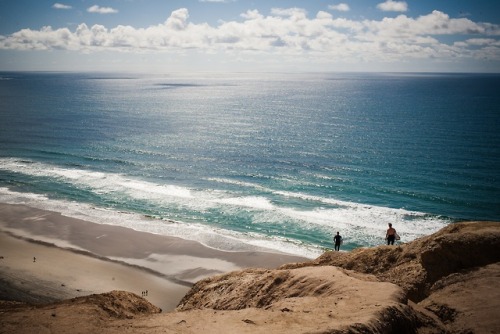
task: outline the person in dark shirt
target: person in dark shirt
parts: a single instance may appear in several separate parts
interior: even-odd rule
[[[334,245],[335,251],[339,251],[340,247],[340,246],[342,243],[342,238],[339,233],[338,231],[337,233],[334,237]]]

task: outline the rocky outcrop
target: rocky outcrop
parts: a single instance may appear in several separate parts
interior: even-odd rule
[[[500,262],[449,275],[436,282],[431,288],[429,296],[418,304],[421,307],[434,313],[446,327],[450,333],[496,333],[500,332],[499,308],[500,300]]]

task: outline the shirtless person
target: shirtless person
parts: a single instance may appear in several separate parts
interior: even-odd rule
[[[389,223],[389,228],[387,231],[386,235],[387,245],[394,245],[394,242],[396,238],[396,230],[392,227],[392,223]]]

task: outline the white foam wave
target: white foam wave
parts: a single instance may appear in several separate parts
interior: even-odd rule
[[[160,185],[150,182],[130,178],[120,174],[107,173],[78,169],[63,168],[38,162],[33,162],[25,160],[21,161],[11,158],[0,159],[0,169],[8,170],[32,176],[54,178],[59,180],[85,189],[89,188],[97,193],[123,193],[133,198],[142,199],[146,198],[153,199],[163,199],[166,197],[190,199],[194,198],[190,189],[173,185]]]
[[[299,210],[294,208],[278,207],[267,201],[265,207],[269,211],[264,215],[259,215],[254,219],[263,222],[269,222],[278,223],[291,220],[299,222],[303,225],[308,225],[312,228],[316,227],[322,229],[328,234],[334,234],[337,229],[346,232],[345,238],[360,244],[378,245],[385,234],[388,223],[392,223],[397,229],[405,241],[410,241],[422,236],[433,233],[450,223],[449,220],[419,212],[402,209],[377,206],[344,201],[335,199],[316,196],[296,192],[278,191],[249,182],[244,182],[227,179],[213,179],[214,181],[232,184],[257,189],[287,198],[294,198],[311,202],[317,202],[318,206],[311,210]],[[254,208],[265,208],[256,202]],[[233,204],[245,201],[241,199],[237,201],[232,201]],[[325,209],[320,206],[324,204],[331,208]]]
[[[233,206],[244,207],[260,210],[275,210],[276,206],[271,203],[267,198],[255,196],[248,196],[246,197],[236,197],[226,198],[214,200],[214,202],[221,204],[229,205]]]
[[[393,223],[405,242],[432,233],[445,226],[450,221],[418,212],[349,202],[295,192],[280,191],[249,182],[245,182],[226,179],[212,179],[212,181],[234,184],[242,188],[258,189],[262,195],[244,195],[218,190],[197,190],[174,185],[163,185],[128,177],[121,174],[105,173],[79,169],[64,168],[47,164],[10,158],[0,158],[0,169],[2,169],[37,177],[48,177],[100,194],[125,196],[125,200],[144,200],[159,208],[183,207],[201,214],[206,210],[216,208],[228,215],[239,215],[242,208],[252,217],[252,222],[257,230],[266,230],[267,226],[289,224],[295,229],[303,231],[314,230],[323,235],[332,235],[338,230],[342,231],[345,239],[360,245],[378,245],[383,237],[388,223]],[[188,229],[196,227],[197,241],[221,249],[234,249],[236,242],[227,242],[227,237],[234,237],[231,231],[210,229],[210,233],[201,233],[198,229],[207,229],[205,225],[180,223],[181,228],[175,229],[173,225],[163,226],[152,232],[190,238],[196,232]],[[277,238],[265,239],[264,233],[259,237],[248,238],[239,233],[235,238],[239,240],[246,239],[246,245],[265,245],[274,249],[286,249],[293,243],[285,240],[284,245],[276,246]],[[292,198],[307,202],[303,209],[276,204],[271,200],[272,196],[285,198]],[[40,199],[33,195],[24,195],[27,201],[36,202]],[[99,217],[89,217],[94,221],[108,224]],[[128,223],[128,227],[137,228],[138,221]],[[57,211],[64,211],[65,204],[53,208]],[[70,214],[74,214],[79,211],[75,209]],[[149,222],[147,229],[152,229]],[[219,239],[224,234],[226,238]],[[266,198],[266,194],[273,195]]]
[[[96,223],[126,227],[140,231],[157,234],[178,237],[183,239],[196,241],[208,247],[226,251],[251,251],[278,252],[311,258],[317,257],[323,251],[318,247],[282,238],[268,237],[254,233],[243,233],[215,228],[200,224],[170,221],[149,218],[139,214],[100,208],[82,203],[50,199],[41,195],[11,191],[7,188],[0,188],[0,202],[10,204],[22,204],[40,209],[59,212],[66,216],[84,220]]]

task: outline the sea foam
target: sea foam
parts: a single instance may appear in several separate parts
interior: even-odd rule
[[[55,182],[66,184],[104,197],[103,202],[124,203],[113,207],[81,202],[72,202],[50,199],[42,194],[33,195],[2,189],[3,201],[9,203],[23,202],[31,206],[58,211],[69,216],[104,224],[120,225],[147,232],[176,236],[198,241],[210,247],[231,251],[263,248],[300,255],[317,254],[336,231],[342,231],[346,244],[359,245],[375,245],[383,243],[387,223],[393,223],[405,242],[434,232],[450,222],[446,219],[419,212],[363,204],[304,194],[299,192],[279,191],[249,182],[233,181],[229,179],[217,179],[216,182],[236,184],[240,187],[258,189],[262,196],[247,196],[239,192],[214,189],[197,189],[168,184],[158,184],[120,174],[99,172],[74,167],[69,168],[38,162],[3,157],[0,161],[0,169],[37,178],[48,178]],[[275,197],[292,198],[314,204],[301,209],[273,201]],[[203,220],[207,212],[219,212],[217,216],[230,221],[222,224],[205,224]],[[322,236],[323,244],[304,241],[308,232]],[[237,225],[242,218],[250,219],[251,228]],[[142,210],[134,210],[127,202],[140,201]],[[144,219],[145,215],[156,219]],[[170,211],[177,212],[173,216]]]

